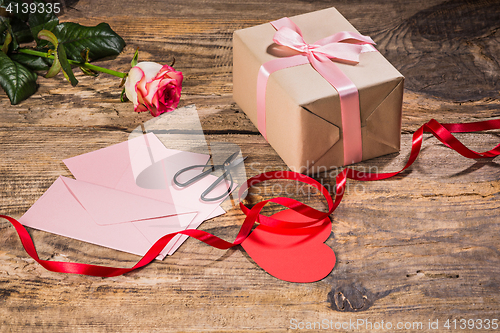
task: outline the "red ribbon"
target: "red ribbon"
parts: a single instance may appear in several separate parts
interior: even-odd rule
[[[8,216],[0,215],[0,217],[7,219],[15,228],[27,253],[41,265],[48,270],[56,272],[88,275],[93,276],[108,277],[121,275],[142,267],[153,261],[172,238],[178,234],[188,235],[219,249],[227,249],[240,244],[250,233],[253,226],[257,222],[270,228],[280,229],[280,233],[294,233],[310,227],[331,214],[341,202],[345,188],[347,178],[362,181],[369,181],[385,179],[396,175],[407,169],[416,159],[421,149],[424,132],[430,132],[439,140],[448,147],[456,151],[463,156],[471,159],[490,158],[500,155],[500,144],[487,152],[476,152],[467,148],[450,133],[474,132],[495,129],[500,129],[500,119],[472,123],[454,124],[441,124],[433,119],[416,130],[413,136],[410,157],[405,166],[399,171],[387,173],[361,173],[347,167],[335,178],[337,183],[335,201],[333,201],[326,188],[310,177],[290,171],[273,171],[260,174],[249,179],[240,190],[240,195],[249,187],[266,180],[279,179],[287,179],[306,183],[316,188],[325,196],[328,206],[328,212],[321,212],[291,198],[281,197],[274,198],[260,202],[250,209],[240,202],[240,206],[246,217],[234,242],[229,242],[204,231],[192,229],[165,235],[154,244],[137,264],[130,268],[119,268],[78,263],[43,260],[39,258],[31,238],[25,228],[16,220]],[[305,216],[312,218],[313,222],[301,223],[279,220],[259,214],[263,207],[270,202],[274,202],[294,210]]]
[[[272,179],[289,179],[303,182],[317,188],[325,197],[330,208],[328,212],[324,213],[302,204],[295,200],[287,198],[274,198],[257,203],[252,209],[245,209],[246,217],[234,242],[228,242],[218,237],[204,231],[195,229],[190,229],[165,235],[154,244],[137,264],[130,268],[120,268],[79,263],[43,260],[39,258],[31,237],[22,224],[13,218],[5,215],[0,215],[0,217],[8,220],[15,228],[27,253],[36,261],[46,269],[55,272],[89,275],[90,276],[109,277],[121,275],[142,267],[146,265],[155,259],[171,239],[178,234],[188,235],[219,249],[227,249],[240,244],[250,233],[255,223],[259,218],[259,214],[263,207],[269,202],[275,202],[292,209],[297,210],[305,215],[322,217],[320,221],[333,212],[334,208],[333,203],[327,189],[318,182],[307,176],[293,172],[284,171],[272,171],[258,175],[247,180],[248,184],[254,185],[262,181]],[[295,223],[284,221],[277,222],[263,218],[261,224],[267,225],[271,228],[278,228],[286,233],[288,229],[290,230],[303,228],[319,222],[317,221],[306,223]]]

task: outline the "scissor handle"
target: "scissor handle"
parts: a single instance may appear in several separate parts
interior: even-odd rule
[[[215,170],[215,166],[203,165],[194,165],[182,169],[180,170],[174,175],[173,180],[176,185],[180,187],[184,187],[188,186],[201,179],[205,177],[209,174]],[[179,182],[177,179],[177,177],[185,172],[198,168],[205,168],[208,167],[210,168],[206,170],[192,178],[183,183]]]
[[[217,201],[224,198],[225,197],[230,193],[234,183],[231,173],[227,169],[221,176],[217,178],[217,180],[206,189],[201,195],[201,200],[208,202]],[[228,175],[230,179],[230,185],[225,193],[217,197],[211,198],[207,198],[208,193],[209,193],[216,188],[215,187],[221,183],[225,178]]]

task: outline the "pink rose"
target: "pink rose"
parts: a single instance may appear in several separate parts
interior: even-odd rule
[[[181,94],[183,77],[182,72],[176,71],[171,66],[158,64],[153,62],[140,62],[130,70],[125,85],[125,92],[128,99],[134,103],[134,110],[137,112],[149,111],[155,117],[165,112],[173,111],[177,106],[179,102]]]

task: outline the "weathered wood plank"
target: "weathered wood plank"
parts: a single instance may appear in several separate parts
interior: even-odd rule
[[[276,332],[293,331],[292,318],[299,322],[330,321],[338,323],[361,320],[376,322],[421,322],[423,326],[406,331],[427,331],[429,322],[439,319],[440,329],[446,319],[498,318],[499,309],[499,174],[498,160],[472,161],[461,157],[433,139],[425,140],[423,152],[409,172],[389,180],[365,183],[350,181],[343,201],[332,217],[332,234],[326,243],[337,253],[337,266],[325,280],[310,284],[294,284],[277,280],[261,270],[241,248],[222,252],[190,238],[173,256],[126,275],[107,279],[51,273],[42,268],[26,255],[13,228],[5,220],[0,223],[0,332],[172,332],[238,332],[255,331]],[[285,166],[231,98],[232,34],[233,30],[334,5],[363,33],[373,36],[380,50],[406,76],[402,152],[357,164],[358,170],[387,172],[401,169],[408,158],[412,133],[431,117],[444,122],[470,121],[498,117],[498,1],[365,1],[333,2],[292,0],[240,2],[230,1],[142,1],[68,0],[62,20],[90,25],[106,21],[127,41],[126,51],[111,61],[101,61],[96,64],[127,72],[135,47],[141,47],[140,59],[168,63],[176,57],[176,67],[186,75],[181,105],[196,104],[208,140],[235,142],[249,158],[246,163],[248,177],[266,170],[285,170]],[[96,79],[77,74],[80,84],[74,89],[60,76],[54,79],[39,78],[39,92],[18,106],[11,106],[5,94],[0,91],[0,211],[18,218],[42,194],[59,175],[72,176],[60,160],[127,140],[130,131],[151,118],[147,113],[135,114],[130,103],[119,103],[119,79],[103,75]],[[140,259],[136,256],[29,229],[42,258],[129,267]],[[229,213],[204,223],[200,228],[232,241],[244,217],[229,202],[224,205]],[[487,150],[498,143],[498,132],[459,135],[464,142],[475,150]],[[323,210],[326,206],[318,195],[304,187],[287,194]],[[248,199],[251,203],[279,194],[275,182],[258,187]],[[316,177],[333,190],[335,172]],[[350,327],[341,331],[374,331],[364,326]],[[268,214],[280,209],[274,206],[265,209]]]

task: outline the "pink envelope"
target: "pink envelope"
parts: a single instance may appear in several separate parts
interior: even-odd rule
[[[63,161],[74,175],[76,180],[64,177],[59,177],[40,199],[21,217],[20,222],[27,226],[92,243],[143,256],[154,242],[166,234],[190,228],[197,228],[205,219],[225,213],[220,206],[220,202],[205,202],[200,199],[200,194],[217,178],[211,175],[186,188],[177,188],[172,183],[173,175],[183,167],[195,164],[205,164],[210,156],[165,148],[154,134],[148,134],[125,142],[65,160]],[[181,245],[184,238],[178,237],[171,240],[158,258],[162,258],[167,254],[171,254]]]

